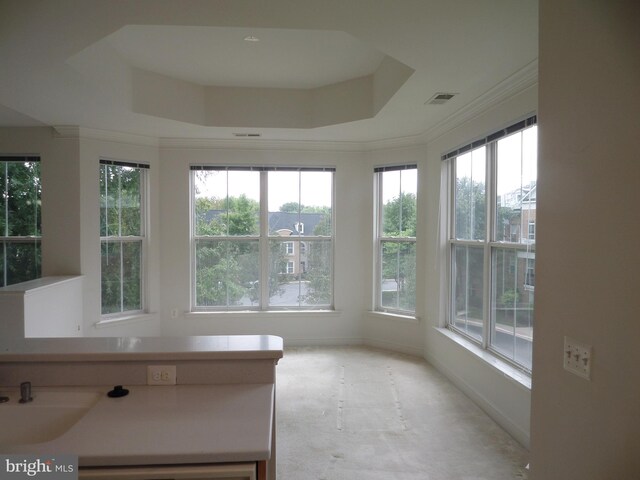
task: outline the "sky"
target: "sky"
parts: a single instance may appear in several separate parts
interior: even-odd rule
[[[537,127],[533,127],[501,139],[497,142],[498,174],[496,189],[499,196],[511,192],[528,184],[537,179]],[[471,177],[473,181],[484,183],[486,172],[486,147],[481,147],[459,157],[456,163],[456,173],[458,178],[465,177]]]
[[[331,206],[332,192],[332,172],[289,172],[269,171],[268,176],[268,211],[278,211],[283,203],[298,202],[305,206]],[[243,194],[249,198],[259,202],[260,198],[260,172],[244,171],[196,171],[195,183],[197,191],[196,197],[237,197]]]

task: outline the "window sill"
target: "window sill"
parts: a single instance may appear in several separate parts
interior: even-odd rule
[[[125,324],[135,323],[152,320],[156,318],[156,315],[152,313],[136,313],[134,314],[126,315],[102,319],[94,323],[94,328],[99,329],[122,325]]]
[[[462,347],[499,372],[506,378],[524,388],[531,391],[531,377],[526,373],[502,360],[488,351],[484,350],[465,338],[446,328],[442,328],[436,327],[435,330],[445,337]]]
[[[204,319],[208,318],[215,319],[220,319],[224,317],[231,317],[251,319],[267,319],[303,317],[311,316],[312,317],[340,317],[343,312],[334,310],[276,310],[266,311],[238,310],[236,311],[193,311],[184,313],[184,318],[189,319]]]
[[[399,321],[416,324],[420,323],[420,318],[415,316],[405,315],[395,313],[376,311],[368,311],[369,316],[377,317],[382,319],[395,321]]]

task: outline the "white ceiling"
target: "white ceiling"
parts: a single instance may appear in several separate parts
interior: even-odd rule
[[[384,54],[345,32],[335,31],[232,27],[153,26],[128,25],[105,38],[125,62],[132,66],[204,86],[264,87],[269,88],[315,88],[372,74],[381,64]],[[245,37],[252,37],[260,41],[245,41]]]
[[[244,128],[262,133],[264,139],[367,142],[417,136],[437,128],[457,113],[470,108],[506,82],[530,73],[537,58],[537,1],[533,0],[214,0],[74,0],[2,2],[0,8],[0,126],[67,125],[157,137],[230,139],[238,127],[192,122],[189,117],[155,115],[152,108],[137,109],[131,72],[140,69],[189,85],[262,88],[257,97],[270,89],[317,88],[372,74],[387,57],[414,71],[393,95],[379,102],[371,117],[309,129],[303,125],[286,128]],[[424,105],[436,92],[460,93],[444,106]],[[158,90],[158,101],[165,100],[172,90]],[[385,76],[375,77],[373,91],[385,82]],[[248,35],[260,38],[260,42],[244,42]],[[154,103],[151,86],[145,101]],[[179,108],[183,99],[177,95],[173,101]],[[260,108],[278,109],[275,103]],[[343,108],[350,108],[346,97]]]

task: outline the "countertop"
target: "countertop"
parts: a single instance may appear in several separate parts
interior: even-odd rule
[[[44,454],[66,453],[79,455],[79,466],[152,465],[161,464],[239,462],[267,460],[271,455],[272,428],[274,403],[274,384],[238,384],[228,385],[131,386],[129,395],[121,398],[106,397],[107,387],[101,389],[101,398],[83,417],[66,432],[52,441],[27,445],[0,445],[1,453]],[[34,402],[23,407],[37,406],[38,390],[33,389]]]
[[[234,335],[228,336],[151,337],[112,337],[30,338],[8,341],[0,339],[0,362],[74,362],[103,361],[184,360],[266,359],[278,359],[283,357],[283,341],[280,337],[268,335]]]

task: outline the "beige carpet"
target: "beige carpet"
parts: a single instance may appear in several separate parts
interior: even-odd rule
[[[278,366],[277,391],[277,460],[278,480],[508,480],[526,478],[527,451],[523,448],[445,378],[420,358],[364,347],[288,348]]]

